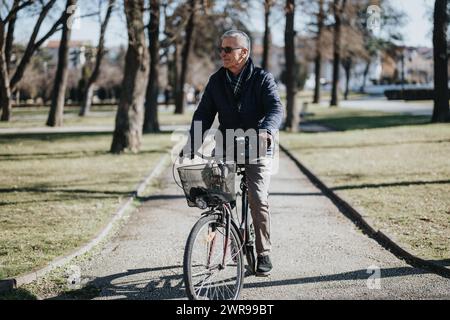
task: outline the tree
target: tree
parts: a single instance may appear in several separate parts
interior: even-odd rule
[[[221,64],[217,51],[218,42],[223,33],[231,29],[239,29],[246,33],[251,37],[251,33],[242,22],[248,20],[249,3],[234,1],[228,1],[227,6],[223,7],[220,1],[210,1],[203,1],[195,20],[195,26],[196,30],[208,30],[208,33],[203,33],[201,37],[193,37],[192,50],[192,55],[196,58],[191,60],[190,72],[187,78],[191,81],[197,77],[198,73],[193,74],[194,66],[198,62],[209,65],[213,64],[218,68]],[[206,78],[209,74],[202,76]]]
[[[339,73],[341,54],[341,30],[343,15],[345,8],[346,4],[346,0],[333,0],[333,12],[335,20],[334,26],[333,43],[333,68],[332,89],[330,105],[331,107],[338,106],[338,95],[339,77]]]
[[[363,74],[363,80],[359,91],[364,94],[368,75],[372,61],[375,59],[382,50],[390,50],[390,47],[396,46],[392,42],[401,41],[403,37],[399,30],[405,23],[405,13],[393,6],[389,0],[384,0],[370,1],[366,0],[363,6],[365,10],[361,10],[358,12],[359,20],[358,30],[362,33],[363,44],[366,55],[362,57],[366,65]],[[383,33],[378,32],[370,27],[370,19],[368,19],[368,14],[372,14],[373,18],[379,18],[379,21],[373,20],[371,21],[380,23],[379,30],[383,30]],[[379,17],[374,16],[373,17],[374,12],[368,12],[369,5],[377,5],[381,10],[378,11]]]
[[[105,52],[104,42],[106,30],[112,13],[115,5],[115,0],[108,0],[108,5],[104,20],[102,21],[100,17],[100,32],[96,55],[94,68],[85,86],[84,90],[82,103],[79,115],[84,116],[89,113],[92,102],[92,99],[94,91],[94,87],[99,77],[100,73],[100,69]],[[101,10],[99,10],[99,18],[101,15]],[[102,1],[98,4],[101,6]]]
[[[23,78],[16,87],[16,99],[20,98],[27,99],[36,99],[41,98],[42,103],[46,102],[51,94],[51,85],[54,80],[54,72],[49,72],[48,67],[48,63],[52,61],[52,56],[45,50],[41,50],[35,54],[32,59],[29,66],[26,71]],[[13,51],[16,54],[20,54],[20,47],[15,44]],[[10,68],[14,68],[13,64]]]
[[[195,24],[196,0],[189,0],[189,4],[188,8],[189,16],[185,31],[185,39],[182,50],[181,55],[181,70],[179,79],[176,86],[175,95],[175,114],[183,114],[185,107],[185,93],[184,88],[186,81],[186,77],[188,69],[188,61],[191,49],[191,45]]]
[[[12,14],[10,19],[8,23],[8,28],[5,43],[5,55],[8,72],[10,72],[11,54],[13,46],[14,36],[15,25],[17,20],[17,11]],[[14,0],[13,7],[18,7],[20,3],[20,0]]]
[[[320,88],[321,84],[320,81],[321,77],[322,47],[321,47],[325,16],[324,9],[324,0],[319,0],[319,9],[317,15],[317,22],[316,45],[316,55],[314,61],[315,84],[314,93],[313,103],[320,103]]]
[[[348,100],[349,90],[349,86],[351,74],[351,71],[353,64],[354,59],[352,55],[350,54],[343,58],[342,60],[342,65],[344,69],[345,75],[346,80],[345,83],[344,100]]]
[[[341,51],[341,62],[345,75],[345,84],[344,99],[347,101],[350,89],[349,86],[353,67],[359,60],[366,61],[371,58],[365,46],[364,33],[360,31],[362,29],[355,19],[356,16],[355,11],[360,10],[357,8],[353,8],[347,11],[347,20],[349,22],[342,26]]]
[[[9,8],[6,3],[3,3],[0,13],[0,103],[2,110],[1,121],[9,121],[11,114],[12,105],[11,102],[11,89],[9,73],[9,68],[13,39],[14,27],[17,17],[18,12],[26,7],[31,5],[33,1],[20,1],[15,0]],[[6,10],[6,15],[3,19],[3,15]]]
[[[433,45],[434,49],[434,96],[434,107],[431,122],[446,122],[450,121],[449,99],[448,80],[448,66],[447,43],[447,24],[448,26],[447,0],[435,0],[434,15]]]
[[[296,90],[295,81],[295,46],[294,42],[296,33],[294,29],[295,0],[287,0],[285,10],[286,14],[285,37],[285,60],[286,64],[285,71],[286,95],[287,103],[286,101],[287,114],[285,126],[285,130],[293,132],[297,131],[298,124],[296,120],[295,107]]]
[[[58,61],[55,79],[52,94],[52,100],[48,118],[46,124],[53,127],[58,126],[62,126],[63,122],[63,113],[65,101],[65,94],[67,83],[69,46],[72,28],[71,21],[68,19],[72,19],[76,8],[77,0],[67,0],[66,7],[64,15],[62,32],[60,44],[58,52]]]
[[[263,43],[263,49],[262,68],[268,71],[269,67],[269,62],[270,40],[270,28],[269,21],[271,10],[272,5],[273,7],[273,0],[265,0],[264,3],[264,9],[265,25]]]
[[[158,111],[159,75],[159,42],[160,0],[150,0],[150,21],[148,25],[149,50],[150,58],[150,69],[146,95],[145,109],[144,124],[143,128],[144,132],[159,132]]]
[[[365,43],[364,45],[367,52],[367,55],[365,61],[365,65],[366,63],[363,73],[363,80],[361,85],[359,89],[360,93],[365,93],[365,89],[367,81],[367,79],[372,61],[376,57],[380,50],[386,48],[388,43],[384,41],[376,38],[374,38],[369,35],[366,36],[370,38],[363,38],[365,39]]]
[[[65,12],[51,25],[50,29],[39,38],[37,37],[41,32],[41,28],[45,19],[48,15],[50,10],[54,7],[56,0],[42,1],[31,1],[15,1],[12,7],[9,9],[5,6],[4,8],[8,9],[6,18],[0,18],[0,105],[2,112],[1,121],[9,121],[12,113],[11,93],[14,92],[23,76],[32,58],[35,53],[49,37],[59,30],[62,23],[65,17]],[[11,52],[6,50],[7,47],[3,41],[4,37],[5,25],[14,20],[15,15],[21,10],[26,8],[36,10],[39,12],[30,37],[23,53],[12,76],[9,73],[7,63],[2,63],[5,61],[10,61]],[[14,29],[12,25],[9,25],[8,30],[7,42],[13,43],[13,33]]]
[[[117,154],[122,153],[126,148],[134,152],[138,152],[141,146],[144,112],[144,100],[148,80],[149,62],[149,56],[146,47],[143,17],[144,7],[144,0],[124,0],[124,9],[127,23],[128,39],[128,47],[125,59],[125,67],[121,95],[117,112],[114,132],[110,152]]]
[[[191,3],[187,1],[171,1],[163,3],[164,27],[164,38],[160,41],[162,62],[167,63],[167,82],[174,90],[179,102],[185,103],[184,94],[181,83],[197,84],[197,88],[203,87],[205,79],[215,68],[220,66],[220,61],[217,54],[218,41],[224,32],[231,29],[239,29],[250,34],[243,22],[249,19],[249,12],[250,2],[232,0],[225,2],[217,0],[200,1],[196,0],[196,8],[194,20],[194,30],[209,30],[197,36],[192,32],[189,48],[189,65],[184,64],[187,45],[187,39],[192,10],[190,9]],[[183,63],[185,67],[185,81],[182,76]],[[204,68],[194,69],[203,63]]]

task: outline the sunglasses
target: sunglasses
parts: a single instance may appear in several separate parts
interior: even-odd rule
[[[233,50],[242,49],[243,49],[242,47],[238,47],[234,48],[230,47],[221,47],[217,48],[220,55],[223,51],[224,52],[228,54],[232,52]]]

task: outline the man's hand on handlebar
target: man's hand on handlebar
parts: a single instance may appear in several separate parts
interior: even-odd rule
[[[262,132],[261,134],[260,132],[258,136],[261,140],[262,146],[266,146],[264,147],[269,148],[272,144],[272,135],[267,132]]]

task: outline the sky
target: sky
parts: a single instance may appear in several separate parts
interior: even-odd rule
[[[404,11],[408,17],[406,25],[400,29],[404,37],[404,44],[410,46],[432,46],[432,39],[431,35],[432,25],[430,18],[432,12],[434,0],[390,0],[395,7]],[[127,39],[127,35],[125,29],[125,22],[123,14],[119,15],[115,14],[112,18],[106,36],[106,46],[113,46],[126,45]],[[74,28],[72,36],[72,40],[89,40],[94,44],[98,42],[99,23],[91,18],[85,18],[80,23],[79,28]],[[284,19],[278,15],[273,17],[272,22],[272,35],[274,44],[279,45],[283,45],[284,31]],[[262,6],[260,10],[256,9],[251,13],[251,17],[248,28],[257,31],[263,31],[264,26],[263,23]],[[17,32],[16,37],[18,41],[25,42],[30,33],[33,22],[28,23],[22,23],[18,29],[24,32]],[[59,40],[61,34],[56,34],[50,39],[55,39]],[[301,16],[297,13],[297,29],[300,22]],[[84,11],[81,7],[81,15]]]
[[[391,0],[394,6],[406,12],[408,16],[408,20],[406,26],[402,29],[406,45],[415,46],[423,46],[432,47],[432,22],[431,17],[433,12],[434,0]]]
[[[407,17],[404,25],[400,30],[404,37],[404,45],[411,46],[423,46],[432,47],[432,23],[431,18],[433,10],[434,0],[390,0],[390,1],[394,7],[404,12]],[[275,17],[275,22],[271,23],[276,25],[272,28],[273,34],[273,42],[278,45],[282,45],[284,38],[284,19],[279,19],[279,17]],[[264,29],[264,23],[263,19],[255,19],[257,18],[251,20],[251,24],[256,30],[263,31]],[[302,18],[297,13],[296,18],[301,18],[296,20],[297,25],[302,23],[298,21]]]

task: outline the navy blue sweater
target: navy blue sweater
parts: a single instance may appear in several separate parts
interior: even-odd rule
[[[211,127],[217,113],[220,125],[218,129],[225,133],[225,129],[243,129],[244,131],[250,129],[264,129],[272,134],[279,129],[282,123],[284,113],[284,109],[278,94],[276,83],[271,73],[267,72],[260,68],[254,66],[253,73],[243,86],[240,98],[241,106],[240,112],[238,109],[238,102],[234,96],[230,85],[226,79],[226,71],[223,67],[211,76],[205,89],[200,102],[194,114],[190,131],[190,136],[194,138],[194,121],[201,121],[202,125],[202,134]],[[200,146],[198,143],[194,144],[191,138],[191,150],[197,151]]]

